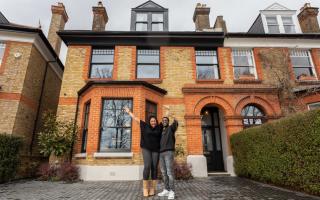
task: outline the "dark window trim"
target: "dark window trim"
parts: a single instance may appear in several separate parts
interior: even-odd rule
[[[132,9],[131,18],[131,31],[137,31],[136,28],[136,24],[138,23],[136,19],[138,18],[136,17],[138,13],[147,13],[148,15],[146,23],[148,24],[147,27],[147,31],[153,31],[152,28],[152,24],[155,23],[162,23],[163,25],[163,31],[167,31],[169,30],[168,19],[168,9],[155,9],[150,8],[146,9]],[[153,22],[152,19],[152,14],[163,14],[163,21],[161,22]]]
[[[156,111],[155,115],[157,118],[158,110],[158,104],[155,102],[151,101],[147,99],[146,98],[146,102],[145,106],[146,104],[145,109],[145,121],[147,122],[148,121],[148,117],[147,116],[149,115],[146,115],[150,112],[147,111],[147,104],[154,105],[156,108],[155,113]]]
[[[85,153],[86,151],[87,142],[88,138],[88,133],[90,118],[91,101],[90,99],[89,101],[87,101],[84,105],[83,116],[83,120],[82,124],[83,124],[82,136],[81,143],[81,153]],[[88,113],[87,111],[87,107],[89,107]],[[85,136],[84,138],[84,133],[86,133]],[[87,119],[87,121],[85,120]],[[86,126],[87,124],[87,128]],[[87,118],[86,117],[87,115]]]
[[[161,59],[160,61],[161,48],[159,47],[137,47],[136,50],[136,61],[135,78],[138,79],[142,80],[145,79],[161,79]],[[138,50],[158,50],[159,52],[159,62],[158,64],[154,63],[142,63],[145,65],[150,65],[157,66],[159,67],[159,71],[158,78],[138,78],[138,68],[139,64],[138,59]],[[143,64],[141,63],[140,63],[141,65]]]
[[[207,48],[196,48],[195,51],[195,56],[196,72],[196,80],[199,81],[208,81],[217,80],[221,80],[220,66],[219,59],[218,49],[216,48],[211,48],[213,49]],[[198,79],[198,75],[197,66],[215,66],[215,65],[217,66],[218,72],[218,79]],[[201,64],[197,64],[197,57],[196,52],[198,51],[214,51],[216,52],[217,64]]]
[[[109,78],[97,78],[100,79],[112,79],[113,77],[114,70],[115,54],[115,46],[111,46],[109,47],[92,47],[91,49],[90,66],[88,72],[88,78],[91,79],[92,77],[91,78],[92,65],[108,65],[112,64],[113,65],[112,72],[112,76]],[[113,62],[111,63],[107,62],[109,63],[93,63],[92,61],[93,55],[93,51],[97,49],[106,49],[111,50],[112,48],[113,52]]]
[[[101,100],[100,120],[99,131],[98,149],[99,154],[100,153],[113,152],[132,152],[132,123],[133,119],[131,119],[131,123],[130,127],[131,129],[130,144],[130,148],[128,149],[112,149],[105,151],[101,151],[101,143],[102,125],[103,111],[104,101],[107,100],[131,100],[132,104],[132,110],[134,106],[134,102],[132,97],[125,98],[123,97],[102,97]]]

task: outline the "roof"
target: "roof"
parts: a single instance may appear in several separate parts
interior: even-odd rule
[[[137,10],[141,11],[145,10],[147,11],[154,10],[167,10],[169,9],[165,8],[158,4],[150,0],[132,9],[133,10]]]
[[[158,32],[142,31],[106,31],[72,30],[66,30],[62,31],[59,31],[58,34],[62,39],[66,45],[74,45],[78,44],[85,45],[108,45],[112,46],[117,45],[124,45],[147,46],[155,46],[164,45],[173,46],[171,45],[180,46],[211,47],[223,46],[224,36],[224,32],[198,32],[194,31],[186,32],[179,31],[179,32],[162,31]]]
[[[78,91],[78,95],[80,95],[86,91],[90,88],[95,85],[113,85],[111,86],[118,85],[126,85],[130,86],[134,85],[143,86],[147,88],[151,89],[164,95],[167,94],[167,91],[163,89],[149,83],[145,81],[106,81],[100,80],[102,81],[91,81],[87,82],[85,86]]]
[[[275,10],[279,11],[282,10],[280,11],[285,10],[290,10],[290,9],[278,3],[273,3],[273,4],[269,6],[265,9],[263,10]]]
[[[59,57],[51,45],[41,29],[29,26],[21,25],[9,22],[0,11],[0,30],[3,30],[15,32],[34,33],[39,35],[41,39],[44,43],[53,56],[56,60],[59,66],[62,70],[64,70],[64,66],[61,61]]]
[[[320,33],[310,33],[292,34],[274,34],[256,33],[238,32],[230,32],[232,33],[228,33],[225,35],[228,39],[228,37],[241,38],[274,38],[291,39],[320,39]]]

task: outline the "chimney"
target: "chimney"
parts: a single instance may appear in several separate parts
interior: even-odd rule
[[[214,29],[217,31],[221,31],[222,32],[227,33],[227,28],[225,20],[224,21],[223,16],[217,16],[216,21],[214,25]]]
[[[99,1],[98,4],[98,6],[95,6],[92,8],[93,12],[93,17],[92,30],[95,31],[104,31],[105,29],[106,24],[108,21],[108,16],[106,10],[101,1]]]
[[[300,10],[300,13],[298,14],[298,18],[302,32],[305,33],[319,33],[320,31],[319,25],[317,17],[318,17],[319,9],[320,8],[312,7],[311,7],[310,3],[306,3]]]
[[[65,25],[68,20],[68,16],[67,14],[64,6],[63,3],[58,3],[58,5],[52,5],[51,8],[52,14],[51,23],[49,28],[48,39],[51,45],[54,49],[57,54],[58,55],[59,55],[61,47],[61,42],[62,42],[60,38],[57,34],[57,31],[62,30],[64,29]]]
[[[195,24],[195,27],[196,31],[202,31],[206,29],[210,29],[210,19],[209,21],[210,8],[209,8],[205,6],[207,5],[198,3],[196,6],[193,17],[193,20]]]

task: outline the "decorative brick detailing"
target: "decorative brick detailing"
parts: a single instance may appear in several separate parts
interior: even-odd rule
[[[0,99],[4,100],[19,101],[23,103],[28,106],[35,111],[37,110],[37,107],[38,103],[31,99],[21,94],[17,93],[10,93],[0,92]]]
[[[258,79],[261,80],[263,80],[264,79],[262,71],[263,69],[262,63],[259,55],[261,48],[254,48],[253,51],[253,55],[254,57],[256,70]]]
[[[320,79],[320,49],[311,49],[311,53],[313,62],[315,69],[318,79],[319,81]]]
[[[73,97],[60,97],[59,100],[59,105],[76,105],[77,102],[77,98]]]
[[[85,61],[83,68],[83,76],[82,76],[85,81],[88,81],[89,77],[89,73],[91,64],[91,60],[92,48],[91,46],[76,46],[74,47],[82,48],[86,49],[85,59],[84,63]]]
[[[233,73],[232,54],[232,49],[230,48],[225,48],[219,47],[218,50],[218,56],[220,75],[221,79],[227,84],[232,84],[233,82],[234,77]]]

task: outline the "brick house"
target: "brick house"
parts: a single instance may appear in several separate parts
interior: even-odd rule
[[[62,4],[58,4],[58,6],[52,6],[52,19],[50,27],[48,39],[44,36],[41,28],[37,28],[14,24],[9,22],[0,11],[0,110],[0,132],[24,137],[24,143],[21,155],[24,158],[22,166],[27,167],[25,163],[31,160],[29,158],[38,158],[39,152],[34,148],[36,145],[36,133],[39,129],[41,122],[41,117],[44,111],[49,110],[56,112],[57,108],[64,67],[58,56],[60,50],[61,40],[56,33],[57,30],[63,29],[65,23],[69,19]]]
[[[169,32],[168,19],[169,10],[151,1],[147,2],[131,10],[131,31],[105,31],[105,26],[108,21],[108,14],[100,1],[93,9],[93,21],[92,30],[73,30],[59,31],[58,34],[68,47],[68,54],[61,89],[57,116],[62,119],[75,120],[80,128],[77,141],[74,147],[73,161],[81,167],[81,177],[85,180],[136,180],[142,177],[142,158],[139,145],[140,137],[139,126],[130,119],[121,109],[128,105],[139,118],[145,119],[151,114],[161,119],[164,105],[168,105],[179,121],[180,126],[176,134],[177,144],[183,147],[185,155],[181,160],[192,164],[192,174],[197,177],[204,177],[213,172],[224,172],[233,175],[233,160],[229,142],[230,136],[244,128],[281,118],[285,113],[279,94],[279,87],[269,68],[275,66],[281,66],[281,71],[294,86],[294,90],[303,103],[302,110],[319,106],[320,98],[318,91],[320,67],[320,38],[317,17],[317,9],[306,5],[296,19],[295,12],[275,3],[261,13],[248,33],[228,33],[223,16],[218,16],[212,28],[209,19],[210,8],[198,3],[192,16],[197,31]],[[279,58],[262,60],[264,57],[276,54]]]

